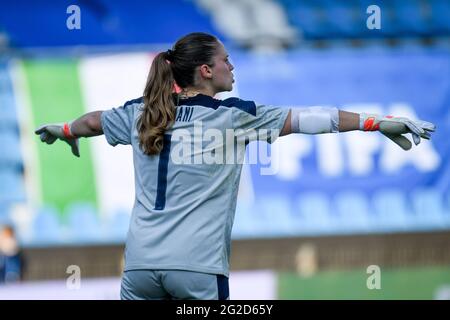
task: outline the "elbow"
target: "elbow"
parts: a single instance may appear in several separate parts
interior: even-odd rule
[[[92,113],[91,114],[86,120],[86,124],[90,131],[94,133],[102,133],[101,118],[102,111],[97,111]]]
[[[280,133],[280,136],[290,135],[288,134],[292,133],[291,124],[291,112],[290,110],[286,119],[283,127]]]

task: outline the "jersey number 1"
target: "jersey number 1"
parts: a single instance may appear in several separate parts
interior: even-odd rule
[[[163,147],[161,151],[159,156],[158,173],[157,188],[157,192],[155,204],[155,210],[163,210],[165,207],[166,199],[167,179],[169,159],[170,155],[171,135],[165,134],[163,141]]]

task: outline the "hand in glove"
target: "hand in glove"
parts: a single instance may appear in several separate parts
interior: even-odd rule
[[[71,133],[71,127],[70,123],[60,123],[56,124],[47,124],[40,127],[34,132],[39,135],[42,142],[46,142],[48,144],[52,144],[58,139],[62,140],[69,144],[71,147],[72,152],[75,156],[80,157],[79,149],[79,145],[78,138]]]
[[[413,120],[403,117],[399,117],[387,116],[385,117],[374,114],[368,114],[362,113],[360,116],[360,130],[367,131],[379,131],[398,145],[405,150],[410,150],[412,145],[409,139],[404,136],[404,134],[411,133],[414,142],[417,146],[421,142],[421,138],[429,140],[431,137],[431,132],[435,131],[436,126],[432,123],[420,120]]]

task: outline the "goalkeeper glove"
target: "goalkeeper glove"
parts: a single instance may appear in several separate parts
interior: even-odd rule
[[[58,139],[62,140],[69,144],[71,147],[72,152],[75,156],[80,157],[79,149],[79,145],[78,138],[72,134],[71,129],[71,123],[60,123],[56,124],[47,124],[40,127],[34,132],[39,135],[42,142],[46,142],[48,144],[52,144]]]
[[[360,130],[365,131],[379,131],[398,145],[405,150],[409,150],[412,145],[409,139],[402,135],[410,132],[414,142],[417,146],[423,138],[429,140],[431,137],[431,132],[435,131],[436,126],[432,123],[420,120],[412,120],[404,117],[382,116],[374,114],[368,114],[362,113],[360,116]]]

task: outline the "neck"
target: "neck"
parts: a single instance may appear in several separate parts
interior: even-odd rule
[[[179,94],[181,98],[187,98],[195,96],[199,94],[201,94],[213,97],[215,96],[215,92],[214,94],[213,90],[206,88],[197,88],[187,87],[189,88],[184,88]]]

